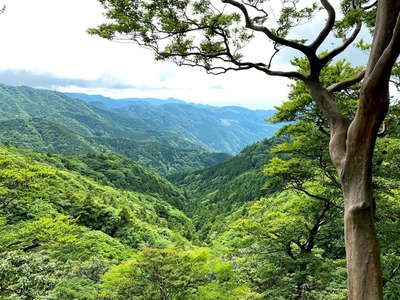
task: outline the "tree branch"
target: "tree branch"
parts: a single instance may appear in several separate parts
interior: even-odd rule
[[[379,1],[374,1],[374,2],[368,5],[360,7],[364,10],[368,10],[376,6],[378,2]]]
[[[330,210],[331,206],[330,202],[325,202],[324,208],[322,210],[317,217],[313,226],[309,231],[309,236],[307,240],[305,248],[306,252],[310,252],[314,247],[316,237],[321,226],[324,224],[323,220],[327,212]]]
[[[357,75],[357,76],[351,79],[333,84],[326,89],[331,93],[334,93],[340,91],[349,87],[363,80],[363,79],[365,75],[365,70],[361,72]]]
[[[299,187],[295,187],[295,189],[301,192],[302,192],[308,196],[315,199],[326,203],[329,202],[330,202],[330,200],[326,198],[313,194],[304,189],[305,188]]]
[[[331,93],[325,88],[322,85],[318,80],[307,80],[305,83],[308,88],[313,99],[323,114],[328,119],[330,126],[330,134],[331,136],[329,145],[330,155],[338,174],[341,174],[343,165],[343,161],[346,155],[346,145],[348,125],[349,123],[346,117],[341,112],[333,98]]]
[[[322,44],[329,34],[334,26],[336,17],[336,14],[334,9],[330,3],[326,0],[321,0],[321,4],[323,5],[325,9],[328,13],[328,19],[323,29],[315,40],[309,47],[315,51],[316,51],[321,44]]]
[[[231,5],[239,9],[242,13],[245,19],[246,27],[255,31],[262,32],[269,38],[279,44],[298,50],[306,55],[310,55],[312,52],[309,46],[304,45],[296,42],[285,39],[276,35],[270,30],[267,27],[263,26],[256,25],[251,18],[245,5],[234,0],[220,0],[223,2]]]
[[[324,65],[325,65],[336,56],[344,51],[356,38],[361,30],[362,25],[362,21],[358,21],[354,30],[351,36],[344,41],[340,46],[334,49],[322,58],[320,60],[323,66]]]
[[[377,85],[379,85],[381,80],[389,80],[390,78],[392,68],[398,57],[400,53],[400,9],[399,9],[395,26],[389,43],[384,50],[382,54],[376,62],[372,70],[367,79],[368,81],[368,89],[371,90],[375,89]]]

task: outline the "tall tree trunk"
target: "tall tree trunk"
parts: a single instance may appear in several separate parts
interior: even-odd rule
[[[374,224],[374,206],[370,186],[369,178],[362,178],[364,173],[368,173],[367,166],[359,169],[354,169],[355,172],[349,172],[349,176],[353,176],[352,178],[346,177],[342,183],[344,191],[345,207],[345,233],[346,255],[347,260],[349,300],[383,300],[382,280],[380,262],[380,251]]]
[[[358,110],[350,126],[345,118],[339,110],[332,95],[321,84],[315,75],[304,82],[318,106],[330,122],[331,136],[329,148],[332,161],[340,177],[343,190],[345,211],[345,240],[348,276],[348,300],[383,300],[383,293],[379,245],[374,223],[375,207],[372,190],[372,159],[378,130],[387,112],[389,104],[389,81],[392,68],[400,53],[400,0],[382,0],[378,2],[376,23],[373,44],[360,94]]]
[[[372,181],[372,159],[378,131],[387,113],[389,105],[389,81],[392,68],[400,52],[400,0],[383,0],[378,2],[377,17],[374,38],[364,80],[361,87],[359,105],[356,115],[348,129],[346,140],[346,154],[342,163],[338,169],[343,189],[345,204],[345,238],[348,278],[349,300],[383,300],[383,289],[381,269],[379,244],[374,224],[375,210],[375,203],[373,198]]]
[[[364,84],[361,93],[360,103],[377,103],[375,107],[361,105],[350,127],[347,120],[336,111],[336,107],[330,107],[326,105],[333,102],[333,98],[318,81],[308,81],[306,84],[313,98],[322,110],[331,112],[331,132],[330,155],[340,177],[343,190],[345,211],[345,240],[348,276],[348,300],[383,300],[383,295],[379,245],[374,225],[375,207],[372,192],[372,159],[377,133],[384,117],[386,115],[389,102],[388,91],[385,86],[379,90],[375,89],[373,94],[369,92],[369,83]]]
[[[348,156],[342,175],[341,179],[344,197],[345,214],[344,218],[345,228],[345,234],[346,256],[347,261],[349,300],[379,300],[383,299],[382,278],[380,260],[380,252],[379,245],[374,223],[375,211],[375,204],[372,193],[372,174],[371,170],[372,160],[372,153],[374,146],[366,141],[358,145],[352,145],[358,149],[358,152]]]

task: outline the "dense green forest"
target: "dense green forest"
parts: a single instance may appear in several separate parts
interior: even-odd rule
[[[104,22],[86,30],[86,38],[95,38],[92,49],[81,35],[74,44],[69,34],[78,26],[78,12],[88,13],[87,0],[71,14],[61,0],[57,4],[69,19],[65,32],[54,26],[61,39],[52,38],[49,44],[33,35],[42,45],[49,45],[53,53],[37,50],[25,34],[24,42],[33,48],[17,47],[27,56],[0,67],[0,84],[0,300],[400,300],[400,0],[320,0],[315,2],[295,0],[94,0],[104,12],[101,18],[83,17]],[[210,94],[202,103],[238,101],[250,107],[262,98],[281,103],[272,110],[253,110],[236,106],[217,107],[186,102],[175,98],[132,98],[114,99],[90,93],[99,91],[109,95],[189,95],[192,100]],[[110,41],[129,42],[153,52],[156,61],[166,62],[157,69],[140,52],[118,57],[113,47],[101,47]],[[50,20],[42,17],[39,0],[33,23],[28,3],[21,2],[26,14],[15,23],[3,22],[10,33],[20,20],[42,30],[56,24],[60,15]],[[208,81],[194,73],[180,73],[169,66],[171,62],[181,67],[198,67],[213,75],[222,75],[224,81]],[[291,80],[285,91],[272,80],[263,80],[255,74]],[[21,82],[64,91],[73,89],[89,93],[64,93],[17,85]],[[224,77],[230,71],[250,71],[248,77]],[[17,1],[0,4],[0,23],[9,6]],[[43,70],[41,54],[52,68]],[[62,58],[70,66],[55,63]],[[279,99],[271,99],[280,93],[286,94]],[[65,48],[64,39],[74,47]],[[67,78],[74,73],[82,78]]]
[[[158,172],[163,175],[171,175],[175,173],[186,172],[192,171],[218,163],[230,158],[231,155],[224,153],[218,153],[202,150],[177,148],[160,142],[136,140],[122,137],[89,137],[83,136],[58,123],[46,119],[36,118],[26,118],[22,119],[8,119],[0,122],[0,141],[25,148],[37,150],[43,152],[66,154],[103,153],[118,153],[126,156]]]
[[[211,107],[199,107],[189,104],[167,104],[155,106],[147,103],[127,104],[119,108],[103,105],[96,105],[96,102],[86,102],[71,98],[62,93],[46,90],[35,89],[28,87],[16,87],[0,84],[0,121],[23,119],[43,119],[63,125],[76,134],[86,137],[121,138],[130,139],[136,141],[158,143],[180,149],[203,151],[223,152],[233,154],[239,152],[244,146],[267,137],[271,137],[280,126],[265,123],[264,118],[271,116],[272,111],[254,111],[242,108],[232,107],[221,108]],[[80,94],[71,94],[76,97]]]
[[[224,299],[228,300],[257,299],[347,299],[346,268],[343,229],[343,201],[341,187],[329,157],[327,125],[316,109],[309,109],[311,98],[306,94],[302,83],[296,83],[288,99],[269,120],[284,124],[274,137],[248,146],[235,156],[188,150],[186,158],[192,165],[169,150],[174,147],[157,142],[143,142],[121,137],[117,138],[89,136],[85,137],[56,122],[40,118],[9,119],[2,121],[1,139],[6,143],[0,148],[0,231],[0,299]],[[385,124],[388,129],[378,138],[373,167],[375,194],[379,207],[376,218],[383,262],[385,300],[399,299],[400,234],[399,169],[400,138],[398,134],[399,106],[393,102]],[[340,62],[325,71],[332,76],[339,76],[336,71],[338,67],[351,71],[351,67]],[[343,94],[343,106],[349,115],[354,114],[355,102],[345,100],[347,95]],[[131,154],[129,148],[144,148],[141,154]]]
[[[201,145],[197,142],[184,137],[176,132],[163,129],[150,120],[130,117],[112,111],[105,108],[101,108],[90,105],[82,101],[73,99],[61,93],[55,91],[35,89],[28,87],[16,87],[4,85],[0,85],[0,112],[1,120],[25,118],[41,118],[58,123],[81,135],[90,137],[94,136],[99,137],[119,137],[128,138],[136,140],[158,142],[185,149],[205,149],[206,145]]]
[[[93,154],[70,155],[43,153],[11,146],[1,146],[1,235],[0,294],[3,299],[160,299],[162,293],[168,294],[168,299],[300,299],[346,299],[346,280],[341,213],[341,195],[326,153],[321,146],[328,141],[307,119],[281,128],[278,137],[251,145],[234,158],[202,170],[169,177],[175,185],[153,172],[122,156],[114,154]],[[382,188],[376,192],[383,204],[377,217],[385,266],[386,300],[399,298],[397,271],[400,260],[396,236],[399,232],[400,204],[397,199],[398,180],[397,155],[400,145],[397,135],[380,139],[376,164],[377,176],[376,181]],[[396,126],[397,107],[393,107],[391,126]],[[286,111],[281,110],[275,117],[280,118]]]
[[[38,152],[9,145],[1,147],[1,238],[0,291],[2,299],[160,299],[162,293],[168,294],[168,299],[315,299],[346,299],[346,277],[341,216],[342,210],[341,193],[326,151],[327,136],[316,127],[311,113],[293,116],[294,107],[286,104],[280,108],[273,121],[298,120],[281,128],[276,137],[248,146],[236,156],[222,163],[197,171],[171,175],[169,181],[126,157],[110,153],[96,153],[97,148],[86,148],[93,153],[75,155]],[[400,145],[396,132],[398,107],[393,105],[388,120],[394,133],[379,140],[375,165],[376,173],[377,196],[382,202],[377,218],[385,269],[386,300],[399,298],[397,272],[400,261],[396,236],[399,232],[400,204],[397,199],[399,174],[396,166]],[[24,119],[29,123],[8,121],[3,122],[14,135],[8,135],[10,144],[17,133],[25,134],[23,128],[38,119]],[[291,95],[292,105],[302,106],[296,92]],[[53,147],[45,139],[37,141],[37,147]],[[83,145],[80,139],[68,139],[68,145]],[[66,128],[49,123],[53,129]],[[66,135],[55,134],[58,139]]]

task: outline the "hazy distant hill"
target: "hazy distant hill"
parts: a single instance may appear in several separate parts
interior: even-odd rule
[[[144,120],[150,120],[163,128],[175,131],[192,140],[195,140],[215,151],[226,152],[233,154],[238,152],[248,145],[265,138],[273,136],[277,129],[281,128],[281,124],[272,124],[265,122],[265,119],[271,116],[274,112],[273,110],[252,110],[241,107],[232,106],[228,107],[217,107],[191,104],[175,99],[162,100],[158,99],[126,99],[116,100],[100,96],[93,96],[82,94],[68,94],[74,97],[91,103],[97,107],[107,107],[112,109],[127,116]]]
[[[145,103],[153,105],[160,105],[170,103],[174,103],[187,104],[184,101],[173,98],[169,98],[164,100],[156,98],[127,98],[115,100],[101,95],[90,95],[79,93],[63,93],[72,98],[79,99],[89,103],[102,104],[108,107],[114,108],[118,108],[133,104],[137,104],[139,103],[143,104]]]

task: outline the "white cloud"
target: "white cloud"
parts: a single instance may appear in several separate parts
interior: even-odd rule
[[[270,108],[286,99],[288,79],[269,77],[257,71],[247,71],[217,76],[207,75],[203,70],[185,67],[178,67],[170,63],[155,61],[152,53],[133,44],[107,41],[86,33],[87,28],[94,27],[104,21],[101,6],[97,0],[2,0],[7,6],[6,12],[0,16],[0,35],[2,43],[1,51],[0,70],[24,70],[28,72],[51,74],[58,78],[67,78],[76,82],[80,80],[95,81],[105,76],[112,79],[116,87],[119,79],[123,85],[133,85],[134,89],[113,89],[86,87],[68,87],[59,84],[58,90],[78,91],[116,97],[157,97],[164,98],[173,97],[199,103],[207,103],[213,105],[238,105],[256,108]],[[261,59],[269,52],[267,43],[258,41],[251,47],[252,55]],[[280,68],[287,68],[287,65],[281,65],[283,61],[277,60]]]

